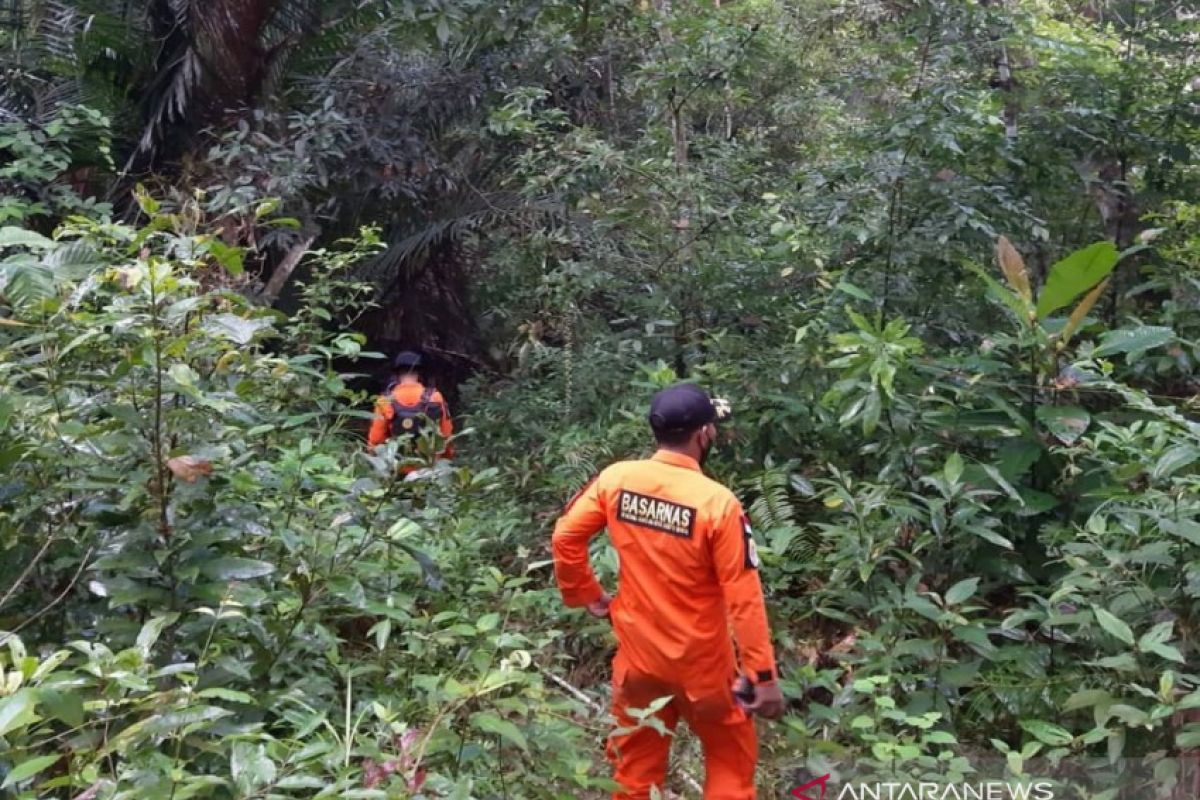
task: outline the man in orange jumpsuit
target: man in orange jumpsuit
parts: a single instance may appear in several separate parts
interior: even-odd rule
[[[775,720],[784,712],[758,571],[758,557],[748,521],[734,494],[702,473],[701,466],[716,437],[717,406],[700,387],[682,383],[659,392],[652,400],[649,418],[659,449],[649,460],[619,462],[604,470],[570,502],[554,530],[552,542],[557,582],[567,606],[584,607],[594,616],[611,618],[619,648],[613,662],[613,713],[620,728],[635,728],[637,721],[627,710],[647,708],[657,697],[673,697],[656,715],[670,731],[684,718],[703,744],[706,770],[704,800],[753,800],[757,742],[752,713]],[[622,789],[614,800],[646,800],[653,787],[663,788],[671,740],[646,726],[610,737],[608,755]],[[599,585],[589,563],[588,544],[592,536],[606,526],[620,562],[619,591],[613,599]],[[743,700],[734,699],[735,683]]]
[[[421,382],[418,372],[422,359],[418,353],[405,351],[398,354],[393,363],[395,374],[393,381],[377,400],[374,417],[368,435],[368,444],[373,447],[383,443],[393,436],[416,435],[428,423],[436,424],[442,437],[449,439],[453,432],[453,423],[446,403],[440,392],[433,388],[428,388]],[[438,454],[438,458],[450,458],[453,454],[452,445],[448,440],[443,450]]]

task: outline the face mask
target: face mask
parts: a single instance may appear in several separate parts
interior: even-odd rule
[[[716,441],[716,436],[714,435],[710,437],[707,437],[707,440],[702,446],[700,461],[700,465],[703,466],[707,459]]]

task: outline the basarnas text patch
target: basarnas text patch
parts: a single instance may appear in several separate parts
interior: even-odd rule
[[[619,498],[618,518],[623,521],[635,525],[651,528],[678,537],[691,538],[696,514],[696,509],[658,498],[643,495],[622,489]]]

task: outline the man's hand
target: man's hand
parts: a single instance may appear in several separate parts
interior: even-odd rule
[[[609,609],[613,599],[607,592],[603,592],[601,597],[586,606],[587,612],[596,618],[605,619],[609,618],[610,614]]]
[[[786,709],[786,702],[777,681],[771,681],[754,685],[754,701],[745,705],[747,711],[770,720],[776,720],[782,717]]]

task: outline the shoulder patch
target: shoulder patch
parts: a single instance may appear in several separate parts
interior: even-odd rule
[[[617,518],[632,525],[649,528],[681,538],[692,539],[697,509],[670,501],[641,494],[623,489],[620,493],[617,511]]]
[[[757,570],[760,562],[756,544],[753,535],[750,519],[744,512],[741,516],[744,536],[744,568]]]

